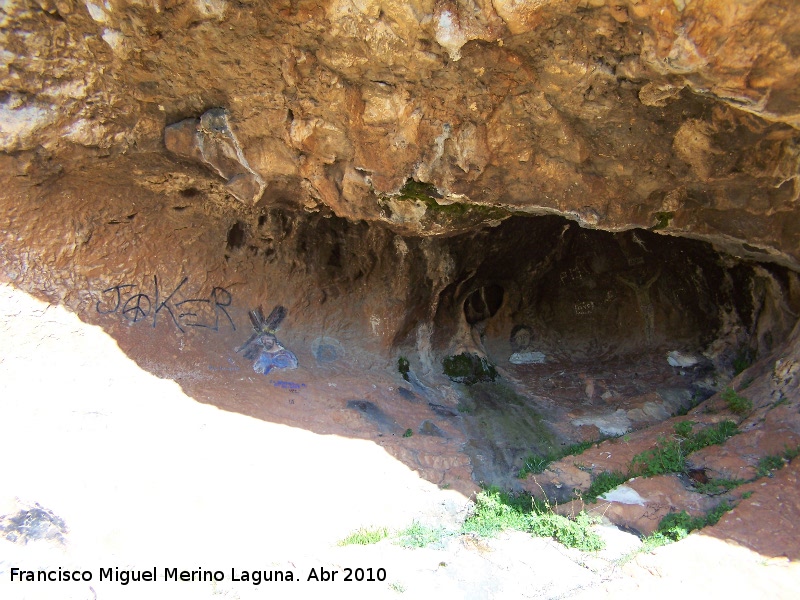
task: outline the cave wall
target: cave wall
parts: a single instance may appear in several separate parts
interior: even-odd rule
[[[144,344],[153,329],[182,348],[184,343],[201,347],[211,336],[229,351],[243,343],[251,332],[247,312],[261,305],[266,313],[278,305],[288,310],[278,338],[299,353],[327,337],[352,367],[390,366],[399,354],[410,358],[414,369],[424,375],[440,375],[442,357],[468,352],[486,356],[497,365],[507,364],[513,352],[540,351],[551,361],[600,361],[677,350],[707,354],[720,372],[731,372],[744,355],[751,361],[775,351],[790,333],[800,309],[798,275],[782,266],[740,261],[702,242],[639,229],[613,233],[584,228],[562,217],[517,215],[482,228],[450,236],[403,236],[386,224],[347,220],[327,211],[303,211],[293,188],[270,187],[254,206],[237,203],[233,212],[225,185],[202,167],[151,154],[148,161],[124,156],[108,160],[100,173],[90,167],[40,179],[16,178],[0,192],[8,222],[0,252],[1,270],[15,285],[68,306],[89,320],[126,337],[134,329]],[[527,343],[517,341],[520,329],[526,329]]]
[[[680,346],[728,357],[740,347],[762,355],[787,335],[796,318],[800,223],[798,218],[800,21],[795,2],[559,1],[278,2],[13,0],[2,5],[0,79],[0,155],[3,226],[0,258],[5,278],[89,316],[135,326],[160,323],[189,338],[226,323],[248,330],[247,311],[261,305],[289,309],[283,337],[306,345],[318,336],[331,335],[368,361],[400,350],[418,357],[422,371],[432,372],[438,355],[473,351],[503,358],[514,351],[511,332],[527,326],[541,349],[554,356],[586,359]]]

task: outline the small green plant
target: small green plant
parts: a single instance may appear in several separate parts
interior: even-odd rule
[[[742,494],[742,499],[747,499],[751,497],[753,493],[752,491],[747,491]]]
[[[388,529],[384,528],[376,528],[372,529],[364,528],[360,528],[343,539],[338,542],[338,546],[359,545],[368,545],[378,543],[389,535]]]
[[[731,412],[738,415],[744,415],[748,413],[753,409],[753,402],[747,398],[736,393],[732,388],[728,387],[722,394],[722,398]]]
[[[656,447],[635,455],[631,463],[631,472],[643,476],[654,476],[669,473],[681,472],[685,470],[685,453],[679,440],[670,440],[660,437]]]
[[[726,502],[722,502],[704,516],[692,517],[685,510],[678,513],[671,513],[662,518],[656,531],[643,539],[643,545],[641,549],[623,557],[620,562],[624,563],[640,552],[648,552],[658,547],[683,539],[688,536],[691,531],[698,530],[710,525],[715,525],[725,513],[734,508]]]
[[[551,455],[545,456],[541,456],[530,454],[525,460],[522,467],[518,473],[518,479],[525,479],[528,474],[540,474],[556,459]]]
[[[582,496],[584,501],[592,503],[596,502],[598,497],[626,482],[631,477],[618,471],[609,472],[607,471],[599,474],[592,482],[590,486]]]
[[[694,486],[698,492],[709,495],[716,495],[727,492],[745,483],[745,480],[737,479],[727,479],[721,478],[719,479],[712,479],[705,483],[696,483]]]
[[[708,446],[721,444],[738,432],[737,426],[734,422],[726,420],[716,425],[708,426],[695,434],[683,435],[689,433],[680,423],[674,427],[682,429],[675,439],[659,438],[656,447],[638,454],[632,459],[630,473],[645,476],[653,476],[668,473],[680,473],[686,470],[686,456]]]
[[[781,393],[779,395],[779,399],[775,402],[773,404],[773,408],[776,408],[782,405],[784,405],[789,403],[789,399],[786,397]]]
[[[539,537],[552,537],[567,547],[579,549],[585,551],[598,551],[604,548],[604,543],[601,537],[592,530],[592,526],[598,523],[599,519],[591,517],[586,512],[581,512],[573,519],[549,511],[530,517],[529,530],[532,535]]]
[[[495,489],[489,489],[481,492],[476,496],[474,511],[466,520],[461,528],[464,533],[476,533],[484,537],[490,537],[505,529],[525,530],[527,520],[525,515],[532,510],[532,501],[529,496],[508,494]]]
[[[672,541],[678,541],[685,538],[693,530],[702,528],[705,524],[705,518],[701,517],[692,517],[685,510],[678,513],[671,513],[665,516],[659,524],[657,532],[662,534],[666,538]]]
[[[653,231],[664,229],[668,227],[671,221],[674,217],[674,212],[658,212],[654,214],[656,219],[656,224],[651,227],[650,230]]]
[[[518,478],[525,479],[528,474],[538,474],[543,472],[551,463],[567,456],[578,456],[593,446],[609,438],[603,437],[597,440],[574,443],[558,450],[542,455],[530,454],[525,460],[522,467],[518,473]]]
[[[393,582],[389,584],[389,588],[396,592],[401,593],[405,593],[406,589],[401,583],[397,582]]]
[[[757,468],[758,477],[763,477],[771,475],[771,471],[783,469],[784,465],[784,457],[781,455],[770,455],[762,458],[759,462]]]
[[[407,428],[403,434],[403,438],[408,438],[412,437],[413,433],[413,431],[411,428]]]
[[[505,529],[512,529],[524,531],[538,537],[552,537],[566,546],[592,552],[603,548],[603,540],[591,529],[597,520],[582,512],[573,519],[556,514],[548,504],[537,501],[529,496],[507,494],[494,489],[488,489],[478,494],[473,514],[466,520],[462,528],[462,532],[472,532],[484,536],[491,536]]]
[[[401,356],[398,360],[398,371],[406,381],[409,381],[409,377],[408,374],[410,370],[410,364],[407,358]]]
[[[677,435],[683,438],[689,438],[692,433],[694,422],[689,420],[690,421],[684,421],[674,424],[674,430]]]
[[[732,510],[733,510],[734,506],[729,505],[725,500],[716,507],[707,513],[705,525],[716,525],[724,514]]]
[[[721,444],[734,435],[738,433],[737,425],[732,421],[726,420],[717,424],[706,427],[690,438],[684,444],[684,448],[687,455],[708,446]]]
[[[397,543],[406,548],[422,548],[436,544],[441,544],[443,540],[453,534],[442,527],[431,527],[415,521],[410,526],[397,533]]]
[[[449,377],[452,381],[469,385],[473,385],[479,382],[493,382],[497,378],[498,374],[495,368],[485,357],[481,357],[476,354],[465,353],[457,355],[449,356],[443,359],[443,373]]]

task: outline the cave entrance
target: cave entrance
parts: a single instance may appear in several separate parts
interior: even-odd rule
[[[644,355],[659,354],[667,364],[667,352],[676,352],[673,362],[687,362],[676,355],[703,354],[719,368],[732,368],[735,361],[768,353],[786,336],[794,323],[794,274],[779,266],[745,262],[717,251],[709,243],[638,229],[614,233],[582,228],[559,217],[512,217],[497,227],[451,240],[446,251],[456,264],[451,284],[440,294],[436,318],[437,346],[445,352],[460,329],[480,329],[475,350],[492,358],[499,365],[558,363],[588,364],[622,360],[634,361]]]
[[[467,415],[475,415],[473,459],[479,478],[497,482],[497,473],[510,471],[538,443],[541,453],[560,440],[572,441],[619,435],[663,420],[687,410],[724,388],[736,374],[777,349],[792,331],[798,312],[797,278],[793,272],[778,266],[744,261],[720,252],[708,243],[637,229],[613,233],[582,228],[560,217],[513,217],[494,228],[450,240],[448,251],[454,262],[452,283],[440,293],[434,337],[442,354],[480,356],[482,372],[473,377],[459,373],[459,380],[475,384],[459,388]],[[547,438],[538,417],[553,425]],[[487,364],[496,367],[499,377],[495,379]]]

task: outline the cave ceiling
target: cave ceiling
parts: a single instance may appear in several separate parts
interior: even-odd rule
[[[793,1],[614,1],[480,0],[403,2],[359,0],[262,2],[213,0],[9,0],[2,7],[0,82],[0,150],[5,176],[23,187],[89,168],[101,187],[103,163],[123,157],[134,170],[152,154],[166,155],[160,182],[152,172],[133,183],[165,194],[192,188],[217,197],[216,210],[226,213],[288,201],[308,212],[321,212],[354,221],[381,222],[405,236],[445,236],[495,225],[513,215],[562,215],[588,228],[618,231],[639,228],[709,241],[734,255],[797,267],[800,260],[800,221],[795,206],[800,190],[800,9]]]

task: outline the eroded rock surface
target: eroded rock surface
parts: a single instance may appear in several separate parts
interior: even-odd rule
[[[424,222],[440,206],[494,206],[509,211],[562,214],[586,226],[612,230],[645,227],[711,240],[741,255],[798,265],[798,224],[793,208],[798,196],[798,14],[794,3],[747,2],[591,1],[348,2],[194,3],[87,2],[9,2],[3,7],[2,110],[1,150],[67,168],[65,163],[76,157],[160,150],[166,127],[222,107],[231,115],[227,143],[238,138],[237,167],[221,169],[235,197],[274,202],[282,183],[290,182],[296,202],[313,210],[328,208],[341,217],[387,222],[399,232],[442,235],[459,228],[458,215],[432,229]],[[427,203],[391,199],[411,178],[436,186]],[[227,151],[217,148],[216,170]],[[11,171],[25,172],[24,160]]]
[[[0,278],[102,326],[142,367],[181,383],[194,398],[251,416],[374,441],[430,481],[469,494],[481,480],[569,501],[605,471],[627,470],[636,455],[677,434],[674,428],[690,418],[697,429],[735,418],[739,434],[687,457],[687,466],[698,478],[748,480],[734,491],[700,493],[684,473],[637,481],[614,497],[642,499],[607,511],[617,521],[646,534],[670,511],[705,512],[724,498],[756,517],[765,511],[745,494],[776,490],[776,511],[797,512],[785,492],[796,482],[798,344],[796,326],[800,308],[800,12],[792,2],[526,0],[195,2],[12,0],[0,8]],[[616,435],[576,457],[557,459],[542,475],[519,482],[516,475],[527,453],[554,453],[569,443]],[[251,334],[247,314],[282,314],[282,323],[255,325],[260,349],[245,357],[236,352]],[[445,357],[493,374],[488,378],[446,372]],[[713,530],[729,539],[751,539],[730,518]],[[728,388],[753,406],[734,412],[724,396]],[[796,558],[787,535],[775,543]],[[293,359],[283,363],[270,353],[277,348]],[[777,475],[776,459],[793,467]]]

